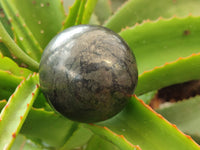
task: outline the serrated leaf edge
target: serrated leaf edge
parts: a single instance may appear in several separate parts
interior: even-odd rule
[[[196,147],[197,145],[200,149],[200,145],[197,144],[191,137],[192,136],[187,135],[184,133],[179,129],[178,129],[176,125],[171,123],[160,114],[158,113],[154,110],[148,105],[144,103],[144,101],[140,99],[134,94],[133,96],[146,108],[156,115],[158,117],[163,120],[168,124],[174,128],[180,133],[191,141],[195,144],[196,144]]]
[[[113,136],[123,140],[126,144],[127,142],[128,147],[134,148],[135,149],[136,147],[136,150],[142,150],[138,145],[134,145],[126,139],[123,135],[119,135],[114,132],[105,126],[101,126],[94,124],[91,123],[87,125],[99,128],[99,130],[104,130],[108,133],[110,134],[108,135],[113,135]],[[90,130],[94,130],[92,128],[88,127]],[[105,136],[100,134],[99,134],[101,136]],[[120,148],[117,144],[116,146],[118,146]],[[113,144],[115,144],[114,142]]]

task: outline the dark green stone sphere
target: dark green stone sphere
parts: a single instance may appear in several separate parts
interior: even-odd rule
[[[138,76],[137,68],[135,58],[131,50],[121,37],[112,31],[101,26],[83,25],[78,25],[65,30],[52,39],[46,48],[42,56],[40,64],[39,73],[41,89],[51,105],[58,112],[68,118],[75,121],[91,123],[105,120],[119,113],[126,105],[134,91],[137,82]]]

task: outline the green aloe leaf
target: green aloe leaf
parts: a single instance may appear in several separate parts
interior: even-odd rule
[[[0,98],[3,99],[8,99],[12,93],[13,93],[15,89],[23,79],[32,73],[30,70],[23,68],[18,66],[14,61],[7,57],[4,57],[0,54],[0,88]]]
[[[110,2],[107,0],[98,0],[98,1],[95,8],[94,12],[101,24],[103,24],[105,20],[109,18],[110,15],[111,17],[112,12]]]
[[[105,140],[99,136],[97,135],[93,135],[93,136],[89,141],[87,144],[87,146],[86,150],[95,150],[93,149],[98,150],[119,150],[119,148],[110,142],[109,142],[106,140]]]
[[[84,11],[83,16],[81,23],[82,24],[88,24],[90,20],[92,14],[95,8],[96,4],[98,0],[87,0],[87,3],[86,3]]]
[[[32,72],[29,70],[25,68],[19,67],[14,61],[7,57],[4,57],[1,53],[0,56],[0,70],[8,71],[13,74],[17,76],[29,77],[27,76],[30,75]]]
[[[121,9],[119,8],[128,0],[108,0],[111,5],[112,10],[113,14],[116,10],[117,12],[117,9]]]
[[[134,96],[127,106],[121,113],[114,117],[104,122],[98,123],[98,126],[104,126],[108,128],[117,134],[122,135],[129,141],[133,144],[140,146],[142,150],[168,150],[170,147],[170,150],[179,150],[177,149],[186,150],[199,150],[200,148],[190,137],[185,135],[179,130],[178,130],[176,126],[171,124],[160,115],[153,110],[141,100],[139,100]],[[101,136],[105,136],[103,131],[99,130],[99,127],[96,127],[98,129],[93,129],[92,131],[97,134]],[[113,137],[107,137],[111,140]],[[92,128],[95,128],[93,125]],[[87,127],[90,128],[92,127]]]
[[[8,19],[1,5],[1,2],[0,5],[0,20],[4,25],[6,30],[9,34],[12,38],[13,36],[13,32],[11,28],[11,24]]]
[[[81,0],[80,6],[78,12],[77,17],[76,15],[76,20],[75,25],[81,24],[83,16],[83,14],[85,10],[85,5],[87,1],[88,0]],[[75,17],[75,16],[74,15],[74,17]]]
[[[138,66],[139,73],[140,75],[136,92],[137,96],[150,91],[158,89],[165,86],[190,80],[198,78],[199,71],[198,66],[199,62],[197,61],[199,56],[194,55],[200,53],[199,41],[200,43],[199,33],[200,17],[194,17],[190,16],[182,19],[176,17],[168,20],[163,20],[163,19],[153,22],[147,22],[140,25],[137,25],[131,28],[128,28],[121,32],[120,34],[125,40],[131,48],[135,54]],[[197,71],[195,72],[193,71],[189,74],[182,76],[183,72],[185,72],[187,68],[189,72],[192,70],[191,67]],[[185,66],[186,62],[190,63]],[[152,74],[150,78],[150,71]],[[189,58],[184,58],[189,56]],[[190,65],[194,64],[194,66]]]
[[[97,126],[97,125],[90,124],[89,126],[85,126],[87,127],[95,133],[99,135],[109,141],[116,145],[119,149],[124,150],[141,150],[139,146],[135,146],[131,143],[125,138],[124,137],[123,135],[118,135],[106,127]]]
[[[4,25],[6,30],[12,38],[13,34],[13,33],[11,29],[11,25],[5,14],[1,5],[1,2],[0,4],[0,23],[1,21]],[[0,52],[3,53],[4,56],[7,56],[11,57],[11,55],[9,51],[6,47],[1,41],[0,39]]]
[[[139,73],[140,74],[146,71],[154,69],[156,67],[164,65],[167,62],[172,62],[176,60],[181,57],[186,57],[191,55],[194,53],[200,53],[200,48],[199,44],[200,40],[199,36],[200,28],[199,30],[200,21],[200,17],[194,17],[190,16],[185,18],[172,18],[167,20],[163,19],[159,19],[155,22],[151,21],[140,24],[123,30],[120,34],[132,49],[136,57]]]
[[[180,101],[176,103],[172,103],[167,106],[163,107],[162,107],[157,110],[156,111],[162,115],[168,120],[174,124],[176,124],[178,128],[182,130],[183,132],[188,134],[196,138],[198,137],[200,140],[200,117],[199,119],[200,112],[200,108],[199,110],[200,104],[200,96],[197,96],[186,100]],[[198,142],[200,142],[199,140]]]
[[[11,149],[12,150],[45,150],[43,149],[47,150],[51,150],[52,149],[48,149],[46,146],[45,148],[40,145],[35,143],[36,142],[33,142],[29,139],[28,139],[24,136],[20,134],[16,137],[16,139]]]
[[[73,5],[74,6],[70,7],[68,16],[67,17],[63,25],[62,31],[63,30],[74,25],[82,24],[86,24],[89,23],[90,18],[95,7],[97,0],[76,0]]]
[[[8,102],[5,100],[0,100],[0,110],[2,110],[6,104]]]
[[[62,149],[66,148],[67,149],[78,147],[84,144],[89,140],[92,135],[91,131],[88,130],[78,124],[71,121],[63,117],[52,111],[46,111],[43,109],[39,109],[33,108],[30,112],[25,122],[21,131],[22,134],[28,137],[30,137],[35,138],[44,142],[54,147]]]
[[[28,27],[27,26],[24,20],[20,15],[19,12],[16,7],[12,2],[6,0],[2,0],[1,3],[2,6],[5,12],[9,19],[9,20],[12,24],[14,30],[17,35],[18,42],[21,41],[23,41],[23,45],[22,43],[20,43],[20,47],[30,56],[34,59],[38,61],[38,63],[41,55],[42,50],[37,43],[36,39],[34,38],[32,33]]]
[[[18,59],[27,64],[29,68],[31,68],[33,70],[38,70],[39,66],[39,64],[33,59],[26,54],[15,42],[10,36],[6,30],[5,29],[2,23],[0,21],[0,37],[1,41],[5,44],[11,53],[15,55]]]
[[[148,71],[140,75],[138,81],[138,85],[135,92],[136,94],[140,95],[147,92],[154,90],[155,90],[171,85],[197,79],[200,79],[200,75],[199,77],[200,71],[200,67],[199,69],[200,63],[200,53],[196,54],[194,54],[189,57],[183,58],[181,58],[177,61],[170,63],[167,64],[161,67],[158,67],[150,71]]]
[[[58,0],[48,1],[50,0],[39,0],[41,1],[33,0],[8,0],[16,7],[19,12],[20,15],[24,20],[27,26],[30,30],[42,49],[44,49],[49,42],[60,30],[62,26],[62,23],[65,18],[65,14],[63,5],[62,1]],[[23,13],[26,12],[28,13]]]
[[[69,8],[69,14],[67,16],[66,20],[64,21],[62,30],[63,30],[76,24],[76,16],[78,15],[79,9],[81,5],[81,0],[76,0],[73,5],[73,6]]]
[[[76,128],[73,129],[73,133],[72,131],[71,134],[70,134],[68,139],[67,139],[65,144],[59,149],[62,150],[71,149],[80,147],[81,146],[88,142],[88,141],[91,137],[93,133],[88,129],[83,127],[83,126],[80,125],[82,124],[75,123],[73,124],[76,124]]]
[[[21,132],[23,135],[41,140],[50,145],[54,147],[59,147],[63,146],[67,139],[69,139],[69,133],[74,129],[73,122],[62,117],[54,112],[50,111],[46,111],[43,109],[39,109],[33,108],[30,112],[24,124],[23,125]]]
[[[61,2],[59,1],[53,1],[43,0],[39,2],[34,0],[10,0],[8,1],[2,0],[1,3],[6,14],[9,18],[14,30],[14,31],[16,35],[16,40],[19,46],[30,56],[39,62],[44,48],[47,44],[60,30],[62,26],[62,21],[64,20],[65,16],[64,10]]]
[[[20,77],[13,74],[8,71],[4,71],[0,70],[0,84],[1,82],[0,87],[0,99],[8,99],[14,91],[17,86],[18,86],[21,81],[25,79],[24,77]]]
[[[200,15],[200,12],[198,6],[200,3],[200,1],[196,0],[189,0],[191,1],[185,0],[180,0],[182,1],[174,0],[167,0],[163,1],[157,0],[129,0],[118,10],[116,12],[104,25],[109,28],[115,31],[116,32],[120,32],[122,28],[124,28],[128,26],[132,26],[138,22],[139,23],[140,23],[144,20],[151,19],[149,20],[154,20],[161,16],[165,18],[169,18],[175,15],[179,17],[184,17],[190,14],[196,15]]]
[[[5,106],[1,112],[0,117],[0,149],[7,149],[11,148],[12,145],[22,126],[26,118],[35,99],[36,98],[39,91],[38,80],[38,75],[34,74],[33,76],[29,76],[27,79],[22,81],[20,85],[16,88],[16,90],[10,98]]]

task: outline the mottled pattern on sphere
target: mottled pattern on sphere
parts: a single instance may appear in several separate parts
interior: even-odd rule
[[[136,64],[134,56],[125,42],[115,33],[105,28],[99,26],[83,25],[78,25],[70,28],[57,35],[49,44],[46,48],[42,57],[39,71],[41,88],[47,98],[55,109],[63,115],[73,120],[83,122],[95,122],[107,119],[113,116],[119,112],[124,108],[134,91],[137,81],[138,76]]]

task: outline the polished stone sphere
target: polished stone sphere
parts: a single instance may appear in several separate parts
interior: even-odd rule
[[[51,105],[55,110],[64,116],[74,121],[91,123],[105,120],[119,113],[126,105],[134,91],[138,77],[136,62],[135,58],[131,50],[121,37],[109,29],[100,26],[86,25],[78,25],[67,29],[60,33],[52,39],[45,49],[41,59],[39,70],[39,76],[41,89]]]

